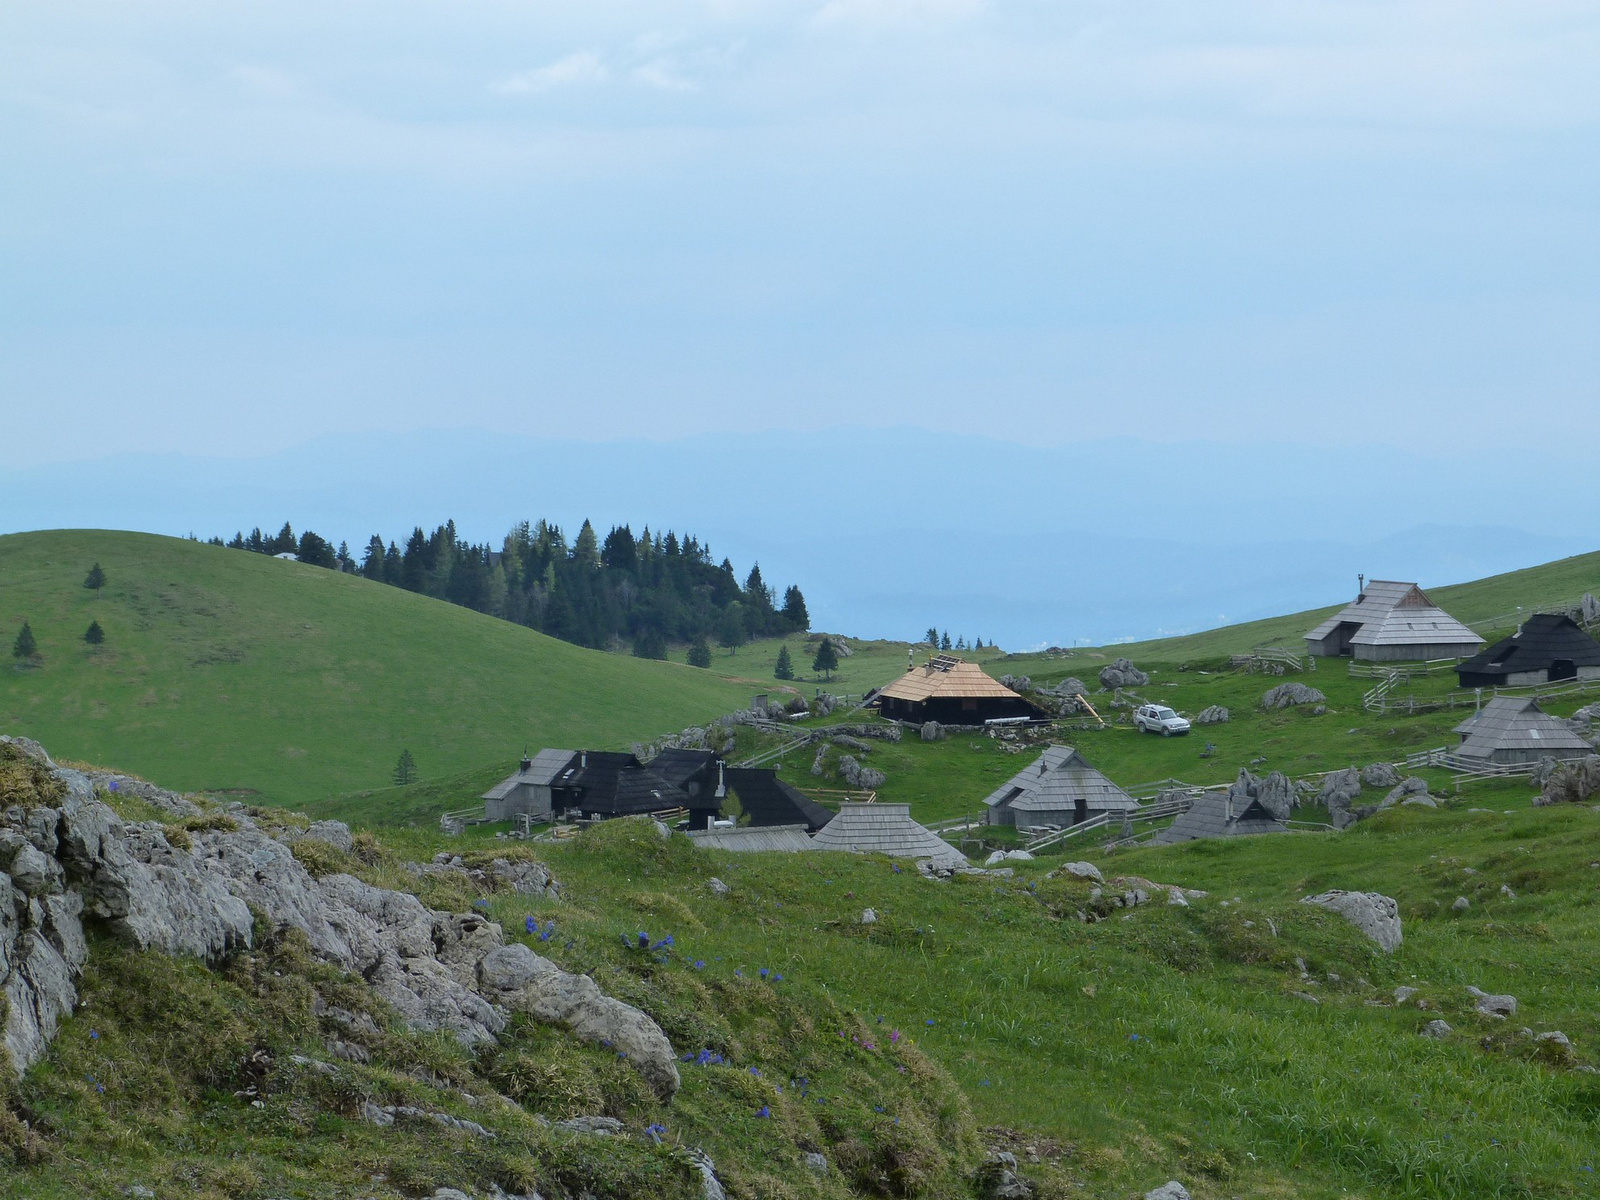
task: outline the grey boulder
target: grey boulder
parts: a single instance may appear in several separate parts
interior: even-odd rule
[[[1319,690],[1297,682],[1288,682],[1277,686],[1264,693],[1261,703],[1263,708],[1270,710],[1276,710],[1304,704],[1316,704],[1324,702],[1327,698]]]
[[[1397,903],[1394,899],[1375,892],[1354,892],[1339,890],[1331,890],[1320,894],[1302,899],[1301,903],[1311,904],[1337,913],[1353,924],[1387,953],[1392,953],[1403,941],[1402,925]]]
[[[1100,671],[1098,677],[1101,684],[1104,688],[1112,690],[1119,688],[1140,687],[1149,683],[1150,675],[1138,669],[1127,657],[1118,657]]]

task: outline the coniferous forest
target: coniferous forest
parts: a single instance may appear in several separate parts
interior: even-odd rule
[[[690,535],[652,533],[647,526],[637,537],[627,524],[612,528],[602,542],[587,519],[570,545],[560,527],[544,520],[514,526],[499,550],[460,539],[452,519],[427,535],[417,526],[403,546],[373,534],[358,561],[342,541],[337,549],[313,531],[295,534],[287,522],[277,535],[263,535],[259,528],[213,544],[270,555],[293,554],[302,562],[352,573],[518,623],[578,645],[607,650],[630,647],[637,657],[665,658],[670,643],[716,643],[733,652],[750,639],[807,631],[811,623],[802,592],[792,584],[779,596],[763,579],[757,563],[741,584],[728,558],[715,562],[709,546]]]

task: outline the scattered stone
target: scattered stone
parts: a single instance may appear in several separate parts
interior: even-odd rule
[[[1261,703],[1263,708],[1270,710],[1277,710],[1304,704],[1315,704],[1325,702],[1326,696],[1319,690],[1297,682],[1288,682],[1277,686],[1264,693]]]
[[[689,1162],[701,1177],[701,1192],[702,1200],[726,1200],[726,1193],[715,1173],[715,1164],[708,1154],[697,1146],[683,1151]]]
[[[1392,953],[1403,941],[1402,925],[1397,902],[1393,899],[1374,892],[1351,892],[1340,890],[1331,890],[1318,895],[1304,898],[1301,902],[1325,908],[1338,913],[1355,925],[1386,953]]]
[[[1100,870],[1092,863],[1081,861],[1064,863],[1052,875],[1064,875],[1083,880],[1088,880],[1098,883],[1104,883],[1104,878]]]
[[[1421,1036],[1436,1038],[1444,1038],[1453,1032],[1452,1027],[1442,1019],[1432,1019],[1426,1023],[1420,1032]]]
[[[1145,1193],[1143,1200],[1191,1200],[1190,1194],[1184,1186],[1178,1181],[1170,1181],[1162,1186]]]
[[[1402,782],[1399,773],[1391,763],[1379,762],[1363,767],[1360,773],[1361,782],[1366,786],[1377,788],[1391,788]]]
[[[1058,696],[1064,697],[1085,696],[1089,689],[1083,681],[1075,677],[1069,676],[1056,685],[1055,692]]]
[[[876,769],[862,766],[852,755],[841,755],[838,764],[838,773],[853,789],[872,790],[882,786],[886,779],[884,772]]]
[[[818,1152],[806,1152],[803,1157],[803,1163],[807,1169],[816,1174],[823,1175],[828,1173],[829,1165],[825,1156]]]
[[[732,889],[723,881],[716,877],[712,877],[708,882],[707,886],[716,896],[726,896],[730,894]]]
[[[871,925],[877,923],[878,917],[874,909],[869,907],[863,910],[859,920],[861,925]]]
[[[1517,898],[1516,894],[1508,885],[1503,883],[1500,888],[1500,893],[1507,898],[1513,900]]]
[[[1025,1200],[1033,1195],[1034,1190],[1031,1184],[1018,1174],[1016,1157],[1012,1154],[1004,1151],[989,1151],[976,1174],[976,1182],[980,1195],[987,1200]]]
[[[1406,1002],[1413,996],[1417,994],[1419,989],[1409,986],[1401,985],[1396,988],[1393,994],[1395,1003],[1402,1004]]]
[[[1319,795],[1319,801],[1333,813],[1347,811],[1355,799],[1359,797],[1362,789],[1361,775],[1356,768],[1353,767],[1330,773],[1324,779]]]
[[[1410,797],[1402,802],[1402,806],[1420,807],[1431,809],[1437,809],[1439,804],[1430,796],[1425,794]]]
[[[590,1115],[571,1118],[555,1122],[553,1128],[560,1131],[577,1134],[600,1136],[614,1136],[622,1133],[623,1125],[620,1120],[608,1116]]]
[[[392,1113],[386,1111],[381,1107],[367,1099],[361,1103],[360,1114],[362,1120],[375,1126],[384,1127],[393,1125],[395,1119]]]
[[[1185,897],[1181,888],[1173,887],[1168,890],[1167,897],[1167,902],[1169,906],[1188,907],[1189,903]]]
[[[1471,906],[1470,900],[1464,896],[1458,896],[1451,906],[1453,911],[1459,913],[1465,912],[1469,910]]]
[[[1100,671],[1098,677],[1103,688],[1111,689],[1146,686],[1150,679],[1148,674],[1140,670],[1126,657],[1118,657]]]
[[[1193,723],[1197,725],[1211,725],[1227,723],[1231,720],[1231,712],[1226,706],[1212,705],[1203,709],[1195,716]]]
[[[1310,993],[1302,991],[1290,991],[1288,994],[1292,997],[1307,1001],[1315,1005],[1320,1005],[1320,999]]]
[[[1494,1017],[1504,1018],[1516,1015],[1518,1004],[1516,997],[1509,994],[1489,994],[1472,985],[1465,990],[1476,1000],[1475,1009],[1481,1014]]]
[[[919,730],[920,739],[924,742],[936,742],[944,739],[946,735],[944,728],[938,721],[930,720],[923,723]]]

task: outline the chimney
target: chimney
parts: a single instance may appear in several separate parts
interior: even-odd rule
[[[1365,585],[1365,579],[1364,574],[1358,574],[1358,596],[1364,595]]]
[[[587,751],[585,750],[580,751],[580,768],[587,768]]]
[[[718,785],[715,793],[716,797],[720,799],[726,796],[726,789],[724,769],[725,765],[725,761],[720,759],[717,761],[718,773]]]
[[[520,762],[520,772],[524,774],[528,773],[531,769],[532,761],[525,753]]]

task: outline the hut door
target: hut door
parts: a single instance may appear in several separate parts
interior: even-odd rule
[[[1574,679],[1578,676],[1574,660],[1562,659],[1557,659],[1552,662],[1548,672],[1548,681],[1553,682]]]
[[[1078,797],[1074,802],[1073,824],[1076,825],[1084,822],[1087,818],[1087,800],[1083,797]]]

